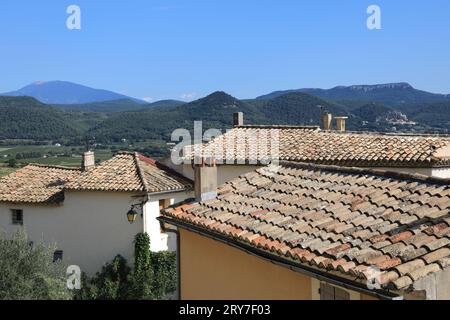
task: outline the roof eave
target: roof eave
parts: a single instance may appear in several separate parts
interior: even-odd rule
[[[160,221],[198,234],[234,247],[251,255],[261,258],[270,262],[290,269],[293,271],[301,273],[319,280],[340,286],[344,288],[362,293],[383,300],[403,300],[403,295],[399,292],[395,292],[383,290],[369,290],[366,285],[360,282],[350,280],[342,276],[337,276],[303,264],[297,263],[291,260],[269,252],[258,249],[252,246],[209,230],[186,222],[182,220],[164,215],[157,218]]]

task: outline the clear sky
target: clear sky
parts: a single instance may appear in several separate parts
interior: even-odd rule
[[[332,87],[337,85],[368,84],[405,81],[422,90],[450,94],[450,0],[421,1],[405,0],[309,0],[130,0],[126,1],[106,0],[1,0],[0,15],[0,92],[15,90],[37,80],[66,80],[98,88],[103,88],[136,97],[158,99],[169,98],[191,100],[218,90],[223,90],[239,98],[250,98],[276,90],[306,87]],[[369,30],[366,25],[368,5],[377,4],[381,8],[382,30]],[[73,3],[81,8],[81,30],[66,29],[67,7]]]

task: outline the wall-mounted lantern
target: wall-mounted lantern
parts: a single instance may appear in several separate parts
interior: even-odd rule
[[[131,224],[133,224],[136,220],[138,214],[134,208],[134,206],[132,206],[132,208],[128,211],[126,215],[127,217],[128,222]]]

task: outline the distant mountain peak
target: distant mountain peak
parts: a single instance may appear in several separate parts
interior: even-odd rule
[[[92,88],[82,85],[66,81],[55,80],[57,81],[38,81],[30,84],[16,91],[8,92],[1,95],[8,96],[31,96],[44,103],[51,104],[78,104],[108,101],[126,99],[132,100],[139,103],[145,103],[144,101],[129,97],[121,94],[106,90]]]
[[[33,83],[31,84],[33,85],[42,85],[46,83],[48,81],[37,81]]]

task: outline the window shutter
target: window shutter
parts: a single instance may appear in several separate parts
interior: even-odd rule
[[[334,300],[334,295],[335,297],[334,291],[334,287],[325,283],[321,283],[320,290],[320,296],[321,300]]]

